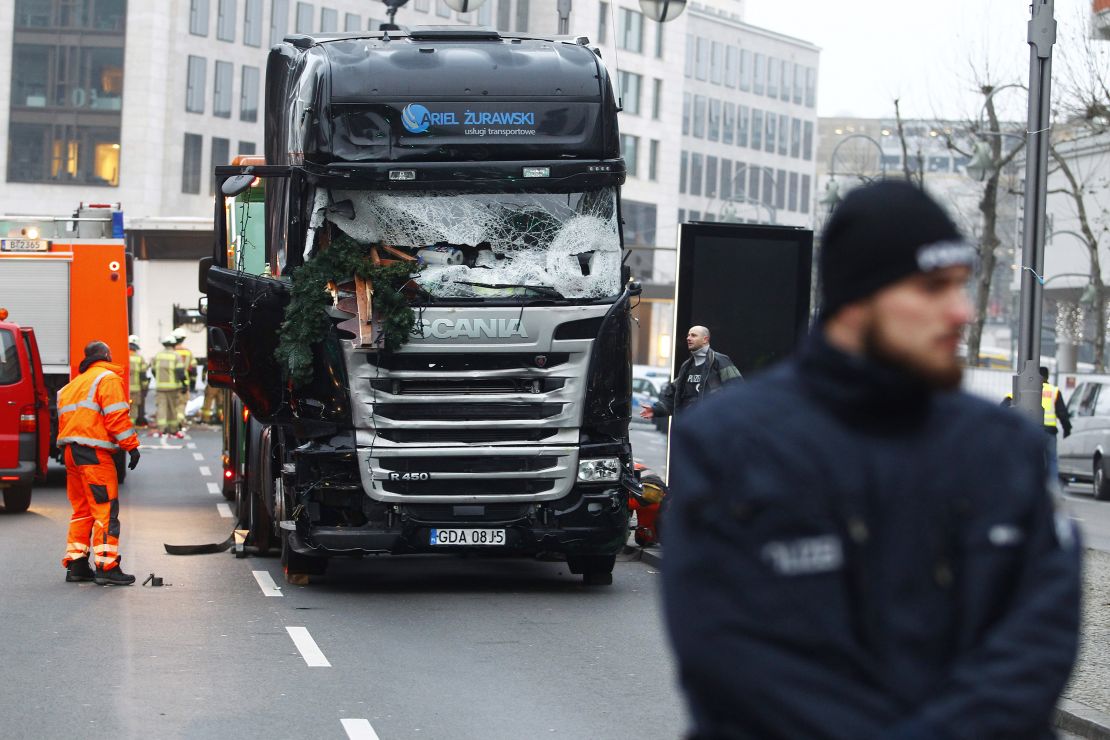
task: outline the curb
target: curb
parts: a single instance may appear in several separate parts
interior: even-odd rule
[[[629,559],[634,560],[638,560],[657,569],[662,567],[663,557],[661,547],[645,548],[633,545],[626,545],[622,551],[624,555],[631,556]],[[1110,740],[1109,735],[1107,740]]]
[[[1067,699],[1061,698],[1058,703],[1054,715],[1054,726],[1058,729],[1077,735],[1087,740],[1110,740],[1110,715],[1081,703]]]

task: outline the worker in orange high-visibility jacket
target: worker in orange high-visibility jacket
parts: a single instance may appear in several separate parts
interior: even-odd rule
[[[94,580],[99,585],[131,585],[136,578],[121,571],[118,548],[120,531],[117,475],[113,455],[120,449],[128,451],[130,458],[129,468],[134,470],[139,460],[139,440],[129,417],[129,405],[123,382],[123,368],[111,364],[111,351],[107,344],[96,340],[85,347],[85,356],[79,367],[80,374],[58,392],[58,445],[63,449],[67,475],[67,494],[73,510],[69,528],[66,553],[61,563],[67,569],[66,582]],[[89,566],[90,539],[95,571]]]

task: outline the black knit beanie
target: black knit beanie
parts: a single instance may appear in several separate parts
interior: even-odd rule
[[[869,296],[881,289],[916,272],[925,272],[955,265],[975,265],[976,255],[974,248],[964,243],[958,230],[941,206],[919,187],[901,180],[881,180],[853,189],[834,210],[825,228],[819,257],[823,298],[822,316],[830,316],[846,304]]]

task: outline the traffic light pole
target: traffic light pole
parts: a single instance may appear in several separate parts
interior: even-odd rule
[[[1013,379],[1014,406],[1041,427],[1044,421],[1041,393],[1042,382],[1039,372],[1043,299],[1044,248],[1046,228],[1047,166],[1050,138],[1050,104],[1052,48],[1056,40],[1056,22],[1054,18],[1054,0],[1032,0],[1027,40],[1030,46],[1030,72],[1027,129],[1025,192],[1019,342],[1019,372]]]

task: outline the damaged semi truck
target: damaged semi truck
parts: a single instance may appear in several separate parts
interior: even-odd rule
[[[639,289],[624,269],[619,191],[626,175],[618,146],[617,107],[607,69],[585,39],[536,39],[463,26],[353,35],[291,36],[271,51],[266,72],[265,161],[217,168],[216,253],[200,267],[207,303],[209,382],[233,390],[226,474],[237,483],[240,525],[261,550],[280,545],[287,576],[321,573],[330,557],[441,552],[502,556],[559,556],[589,584],[611,584],[614,561],[628,534],[628,489],[637,487],[628,435],[631,390],[630,309]]]

